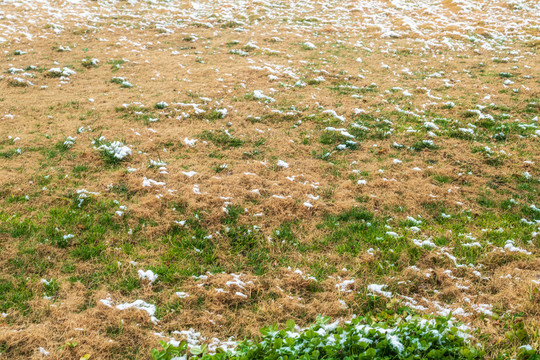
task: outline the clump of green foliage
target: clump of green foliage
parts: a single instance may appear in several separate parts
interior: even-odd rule
[[[161,352],[153,348],[152,355],[155,360],[169,360],[182,355],[192,359],[219,360],[232,359],[236,360],[259,359],[394,359],[481,359],[485,355],[481,349],[471,346],[466,339],[471,336],[460,330],[450,316],[431,318],[415,316],[390,315],[383,313],[376,317],[359,317],[341,326],[338,322],[331,323],[328,317],[318,317],[316,323],[305,329],[299,329],[291,319],[287,323],[286,328],[279,330],[277,324],[261,329],[262,338],[257,341],[247,340],[239,343],[235,350],[224,351],[219,349],[214,354],[210,354],[206,346],[189,347],[184,341],[177,347],[163,342]]]

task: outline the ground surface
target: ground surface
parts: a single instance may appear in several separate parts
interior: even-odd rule
[[[321,314],[337,319],[387,308],[399,311],[452,315],[470,326],[493,359],[522,345],[539,346],[540,294],[539,108],[539,5],[534,1],[250,1],[35,1],[5,0],[0,3],[0,343],[0,359],[78,359],[87,353],[96,359],[146,359],[160,339],[219,342],[255,336],[261,326],[293,319],[302,326]]]

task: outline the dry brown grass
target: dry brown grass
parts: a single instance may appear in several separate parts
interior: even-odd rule
[[[98,200],[117,199],[128,208],[125,229],[138,229],[134,236],[122,231],[107,233],[103,240],[107,245],[100,260],[80,261],[74,274],[82,279],[118,262],[122,263],[111,278],[91,286],[61,270],[73,259],[69,251],[35,238],[18,238],[2,228],[0,240],[0,278],[4,280],[31,278],[29,312],[10,309],[7,317],[0,316],[0,358],[41,359],[40,346],[50,351],[49,359],[78,359],[86,353],[97,359],[146,359],[160,337],[153,334],[193,328],[209,338],[257,336],[260,326],[293,318],[305,326],[319,314],[344,319],[374,306],[366,296],[366,286],[377,281],[387,283],[395,293],[415,298],[432,313],[439,311],[433,302],[464,308],[473,315],[461,319],[500,340],[506,320],[487,317],[470,309],[472,304],[491,304],[498,314],[522,312],[529,327],[539,325],[539,286],[538,238],[528,237],[530,256],[494,252],[482,258],[482,280],[468,268],[459,268],[438,250],[424,250],[419,259],[404,251],[396,262],[401,273],[379,273],[376,269],[384,255],[337,253],[332,243],[312,248],[331,231],[321,226],[326,214],[340,214],[360,204],[380,218],[395,218],[392,226],[409,215],[436,219],[429,205],[442,206],[455,214],[467,209],[474,220],[489,212],[507,214],[500,206],[489,209],[477,199],[482,194],[497,204],[517,195],[538,200],[537,182],[526,191],[518,179],[525,171],[538,180],[538,136],[531,131],[522,139],[516,130],[506,142],[494,143],[490,133],[472,142],[437,131],[437,150],[397,151],[393,143],[411,146],[425,137],[422,122],[442,118],[481,126],[477,119],[463,115],[478,104],[506,106],[512,118],[497,122],[529,124],[534,113],[524,111],[528,103],[539,102],[539,68],[533,37],[537,20],[530,9],[517,9],[509,4],[487,5],[467,12],[461,2],[444,1],[433,13],[421,8],[401,9],[386,1],[378,5],[388,19],[373,20],[379,11],[354,2],[326,7],[319,1],[304,12],[252,2],[243,11],[226,2],[214,2],[211,11],[190,19],[193,8],[180,4],[172,10],[141,3],[120,2],[106,6],[89,0],[77,6],[55,1],[49,4],[64,16],[57,22],[42,5],[0,4],[1,14],[15,30],[1,28],[0,41],[0,153],[0,211],[7,217],[17,214],[41,227],[46,225],[49,208],[67,208],[73,204],[69,194],[78,189],[100,192]],[[173,231],[175,220],[185,219],[197,210],[204,216],[204,226],[214,237],[216,260],[226,271],[198,281],[186,275],[168,284],[143,284],[130,294],[112,283],[133,278],[134,269],[177,265],[178,259],[164,261],[171,245],[162,239]],[[265,242],[281,224],[296,220],[295,241],[309,250],[288,250],[276,243],[268,246],[268,270],[260,276],[242,262],[246,254],[236,254],[224,232],[222,208],[227,201],[246,209],[237,223],[259,226]],[[342,126],[330,116],[321,116],[323,109],[332,109],[352,123],[356,108],[392,121],[395,132],[389,137],[366,136],[356,151],[342,152],[326,162],[313,154],[329,148],[318,141],[326,126]],[[129,144],[134,153],[118,167],[107,166],[91,142],[100,135]],[[110,309],[99,302],[110,295],[115,304],[142,299],[160,305],[160,322],[154,325],[143,311]],[[38,67],[30,87],[10,87],[8,68],[25,68],[30,65]],[[160,119],[148,125],[115,109],[138,101]],[[244,143],[230,149],[202,138],[203,132],[226,130]],[[487,162],[485,156],[471,148],[492,145],[510,155],[497,167]],[[460,242],[457,235],[434,222],[422,230],[422,237],[451,237],[451,250]],[[377,92],[359,92],[361,99],[329,88],[347,82],[361,89],[376,82]],[[43,271],[37,263],[18,270],[15,261],[30,258],[24,249],[31,248],[39,259],[48,259],[49,266]],[[41,278],[57,278],[61,286],[53,301],[44,299]],[[46,75],[49,68],[70,66],[77,72],[66,82]],[[293,271],[298,268],[308,275],[317,265],[330,273],[317,281],[307,280]],[[242,281],[253,283],[242,290],[226,285],[234,272],[242,272]],[[245,57],[227,53],[252,41],[260,47]],[[75,145],[63,154],[54,147],[67,136],[78,136]],[[277,100],[268,104],[244,97],[258,89]],[[395,114],[396,105],[416,113],[427,110],[425,120]],[[229,11],[235,21],[244,22],[244,33],[224,25]],[[148,167],[149,159],[166,161],[167,175]],[[322,75],[326,82],[294,88],[297,79],[309,80]],[[205,120],[212,109],[229,109],[225,119]],[[276,117],[274,110],[289,111],[293,105],[300,113],[292,119]],[[350,292],[338,292],[336,283],[354,277]],[[512,72],[515,85],[504,86],[498,72]],[[167,183],[165,187],[142,187],[143,177]],[[84,68],[80,62],[85,56],[101,60],[97,67]],[[126,89],[109,81],[119,75],[135,85]],[[503,30],[509,35],[504,48],[491,38]],[[179,199],[187,203],[188,213],[180,214],[171,208]],[[467,232],[481,234],[484,223],[469,222]],[[177,103],[193,103],[208,111],[202,115]],[[470,288],[464,291],[444,271],[448,269]],[[122,196],[106,189],[110,183],[129,189]],[[107,61],[127,59],[116,72]],[[402,33],[399,38],[381,37],[389,29]],[[302,50],[304,41],[314,42],[318,49]],[[165,110],[152,109],[161,100],[171,105]],[[7,199],[31,194],[28,203]],[[184,138],[199,139],[193,148],[184,144]],[[174,291],[186,291],[190,297],[178,300]],[[515,57],[517,61],[493,62],[494,58]],[[78,343],[73,349],[59,348],[72,340]],[[79,176],[72,171],[81,164],[87,167]],[[51,24],[59,22],[64,29],[56,34]],[[280,158],[290,165],[285,169],[275,166]],[[307,195],[320,196],[306,208]],[[57,52],[58,45],[70,46],[73,51]],[[418,136],[406,131],[411,125],[421,132]],[[214,168],[225,163],[229,168],[217,173]],[[280,80],[268,80],[273,68]],[[443,106],[450,99],[457,104],[452,109]],[[81,125],[93,131],[76,134]],[[372,52],[354,46],[358,40]],[[8,155],[17,148],[24,149],[20,155]],[[14,50],[23,50],[28,53],[16,57]],[[365,178],[368,185],[358,185],[356,180]],[[285,69],[297,74],[298,79],[286,74]],[[182,171],[198,172],[189,178]],[[42,185],[44,175],[53,179]],[[233,294],[241,290],[247,299]],[[474,35],[479,45],[467,40]],[[264,48],[280,51],[270,55]],[[414,96],[401,96],[408,89]],[[510,90],[519,86],[519,96]],[[163,23],[170,31],[158,30]],[[193,192],[197,184],[202,196]],[[240,44],[227,47],[233,39]],[[480,44],[497,47],[491,51]],[[133,259],[141,265],[130,267]],[[485,247],[486,252],[501,246]]]

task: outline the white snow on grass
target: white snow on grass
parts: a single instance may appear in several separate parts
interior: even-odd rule
[[[63,144],[65,148],[70,148],[75,144],[76,138],[76,137],[67,136]]]
[[[412,240],[415,245],[421,247],[436,247],[436,245],[430,240],[420,240],[414,239]]]
[[[288,168],[289,166],[290,165],[286,162],[282,160],[278,160],[277,165],[278,166],[284,168]]]
[[[144,279],[142,280],[147,280],[151,283],[155,282],[157,280],[158,276],[158,275],[154,273],[150,270],[145,270],[147,271],[142,270],[138,270],[138,274],[139,278]]]
[[[145,177],[143,179],[142,186],[145,187],[159,186],[163,186],[167,185],[163,182],[159,182]]]
[[[355,281],[354,279],[353,279],[349,279],[351,280],[344,280],[343,282],[336,284],[336,286],[340,292],[350,292],[353,290],[349,290],[348,287],[356,282]]]
[[[77,73],[73,70],[69,68],[65,67],[62,68],[52,68],[49,70],[48,71],[49,73],[54,75],[55,76],[61,76],[68,77]]]
[[[187,172],[183,172],[181,173],[190,178],[197,174],[198,173],[194,171],[191,171]]]
[[[98,150],[103,151],[111,155],[115,158],[119,160],[122,160],[128,156],[132,154],[132,149],[127,146],[123,143],[119,141],[114,141],[108,144],[103,144],[97,148]]]
[[[147,312],[150,317],[151,321],[156,325],[159,321],[154,315],[156,311],[156,306],[152,304],[150,304],[142,300],[139,299],[131,303],[125,303],[115,306],[119,310],[125,310],[133,308]]]
[[[367,290],[370,291],[375,294],[384,296],[384,297],[388,298],[392,298],[392,293],[384,290],[387,286],[388,285],[382,284],[370,284],[369,286],[368,284]]]
[[[504,249],[511,252],[519,252],[527,255],[531,255],[531,252],[528,251],[522,248],[516,247],[515,244],[514,240],[507,240],[505,244]]]
[[[275,102],[275,99],[270,97],[266,95],[264,95],[263,91],[259,90],[254,90],[253,93],[254,98],[257,99],[261,99],[267,102]]]

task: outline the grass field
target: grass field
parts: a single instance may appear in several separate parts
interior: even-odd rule
[[[430,0],[306,1],[230,0],[220,1],[0,0],[0,359],[151,359],[164,344],[187,340],[188,348],[235,348],[237,341],[259,339],[259,329],[272,324],[298,330],[316,322],[319,314],[344,323],[356,317],[384,320],[396,327],[397,318],[446,316],[468,331],[468,343],[490,359],[538,359],[540,343],[540,127],[540,5],[535,0]]]

